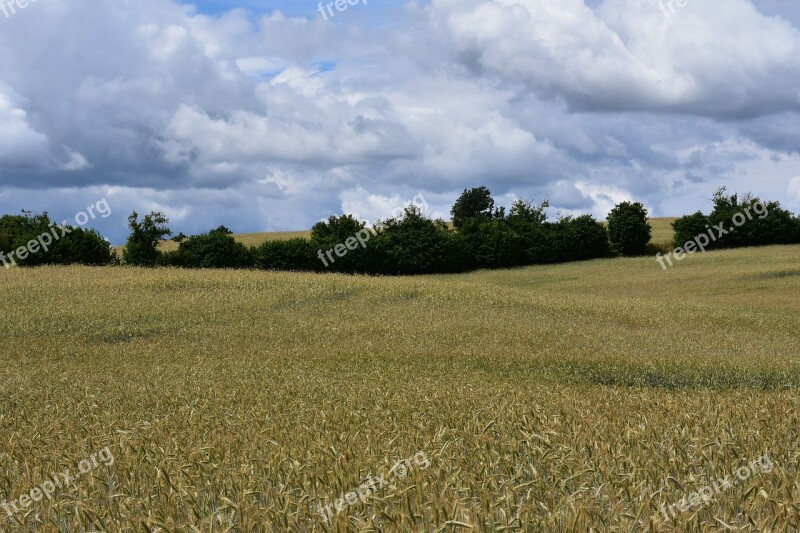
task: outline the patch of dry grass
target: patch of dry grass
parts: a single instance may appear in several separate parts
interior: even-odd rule
[[[740,250],[693,255],[664,273],[653,258],[619,259],[457,275],[390,278],[260,272],[68,268],[14,269],[0,273],[6,310],[0,325],[0,496],[12,500],[40,484],[44,477],[109,445],[116,464],[96,469],[74,485],[0,525],[9,530],[76,531],[102,530],[235,531],[464,531],[588,531],[715,531],[724,528],[783,531],[798,527],[798,386],[800,382],[800,246]],[[346,509],[329,525],[315,512],[317,503],[324,504],[420,450],[428,454],[432,465]],[[660,509],[768,452],[776,471],[753,477],[718,496],[717,500],[664,525]]]
[[[655,218],[649,220],[652,228],[651,239],[651,244],[661,250],[669,250],[673,249],[674,231],[671,224],[678,218]]]
[[[308,231],[282,232],[267,232],[243,234],[239,234],[235,235],[236,240],[248,246],[257,246],[268,241],[279,241],[288,240],[296,238],[309,238],[311,233],[309,229]],[[177,250],[179,245],[175,242],[171,240],[166,240],[159,247],[160,250],[165,252],[170,251]],[[126,246],[123,245],[112,247],[117,253],[120,258]]]

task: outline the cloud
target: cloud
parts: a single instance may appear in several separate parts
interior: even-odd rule
[[[788,186],[788,192],[791,198],[795,204],[800,205],[800,176],[791,179]]]
[[[574,109],[596,111],[665,111],[711,116],[759,115],[799,107],[796,94],[800,75],[798,60],[800,33],[787,21],[761,15],[748,0],[728,0],[723,8],[709,2],[691,2],[671,17],[665,17],[655,1],[629,0],[608,0],[596,12],[579,0],[499,0],[483,1],[441,0],[433,3],[434,18],[441,20],[461,61],[475,72],[520,85],[542,96],[562,98]]]
[[[392,202],[422,193],[442,215],[464,188],[487,184],[503,203],[515,198],[550,199],[555,209],[604,215],[612,203],[626,198],[645,202],[655,216],[679,214],[707,206],[710,193],[720,185],[781,199],[798,167],[799,43],[796,14],[773,3],[762,9],[747,0],[730,0],[722,4],[693,1],[666,18],[655,1],[438,0],[362,6],[326,23],[310,3],[307,14],[237,8],[212,11],[167,0],[127,2],[50,0],[33,5],[0,24],[0,212],[31,208],[69,216],[102,193],[114,192],[114,216],[99,223],[115,243],[125,239],[125,217],[132,210],[162,209],[172,217],[175,231],[200,232],[223,223],[237,231],[303,229],[333,212],[358,210],[366,217],[381,217]]]

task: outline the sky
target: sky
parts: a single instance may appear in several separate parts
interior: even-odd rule
[[[175,233],[197,234],[223,224],[238,233],[305,229],[332,214],[350,213],[373,222],[415,198],[424,197],[430,215],[447,218],[453,202],[465,188],[488,186],[501,206],[517,199],[551,202],[551,216],[591,213],[601,220],[618,201],[642,201],[653,216],[676,216],[710,208],[710,196],[720,187],[777,201],[800,213],[800,2],[789,0],[662,1],[658,0],[355,0],[343,10],[306,0],[39,0],[21,8],[12,0],[0,1],[0,213],[48,212],[55,220],[68,220],[105,198],[112,214],[89,222],[115,244],[124,243],[128,214],[163,211]]]

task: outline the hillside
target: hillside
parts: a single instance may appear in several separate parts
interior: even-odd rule
[[[11,443],[0,458],[0,478],[10,499],[40,484],[42,472],[60,471],[107,445],[116,459],[59,494],[59,505],[43,503],[39,513],[17,514],[18,530],[45,523],[75,531],[85,523],[102,530],[173,530],[414,531],[491,530],[585,531],[602,523],[605,530],[711,530],[719,522],[736,529],[790,530],[795,522],[800,382],[800,245],[700,253],[663,272],[652,257],[604,260],[452,275],[389,278],[243,271],[68,267],[8,270],[2,283],[8,312],[0,323],[0,442]],[[776,468],[736,484],[708,504],[665,521],[663,509],[766,453]],[[318,510],[364,483],[368,475],[386,475],[390,485],[344,509],[328,523]],[[390,473],[397,461],[420,454],[430,461],[399,477]]]

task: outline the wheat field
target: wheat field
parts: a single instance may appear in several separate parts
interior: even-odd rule
[[[69,267],[7,270],[0,277],[5,306],[0,331],[0,502],[12,502],[42,485],[47,475],[65,470],[107,447],[115,458],[19,512],[0,511],[0,531],[797,531],[799,526],[800,246],[788,246],[696,254],[664,272],[653,258],[613,259],[457,275],[390,278],[282,273]],[[686,512],[664,510],[766,454],[774,469],[755,472]],[[318,508],[341,502],[370,476],[385,474],[389,483],[329,516]],[[395,464],[422,452],[430,463],[399,475]]]

